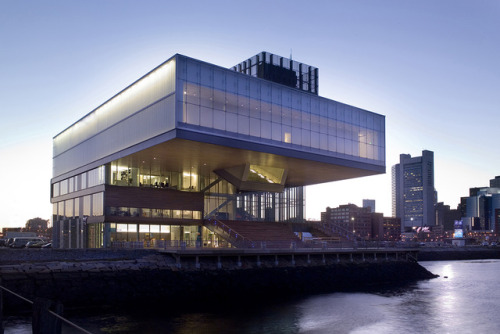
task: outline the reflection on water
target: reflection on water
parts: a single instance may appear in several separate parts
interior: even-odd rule
[[[94,333],[168,333],[181,334],[194,333],[213,334],[236,333],[240,334],[273,333],[305,333],[309,334],[340,333],[368,334],[383,333],[500,333],[500,324],[497,320],[496,310],[500,309],[500,290],[498,286],[500,274],[500,261],[459,261],[421,262],[424,267],[441,277],[435,279],[419,282],[403,288],[382,289],[372,293],[336,293],[312,296],[307,298],[279,302],[263,301],[257,304],[241,303],[237,305],[219,305],[203,306],[197,311],[181,311],[163,310],[161,306],[154,309],[137,312],[110,310],[67,315],[76,323]],[[8,318],[5,333],[27,333],[32,330],[27,318]],[[78,333],[65,327],[63,333]]]

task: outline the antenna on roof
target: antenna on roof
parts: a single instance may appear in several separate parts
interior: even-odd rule
[[[290,50],[290,61],[292,61],[292,47]]]

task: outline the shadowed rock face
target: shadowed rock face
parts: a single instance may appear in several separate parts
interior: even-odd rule
[[[168,256],[145,253],[135,259],[115,259],[44,262],[34,262],[15,265],[1,265],[0,270],[4,286],[30,299],[40,297],[61,301],[66,308],[77,307],[91,307],[98,305],[175,305],[213,300],[256,299],[340,291],[356,291],[383,284],[401,284],[406,282],[437,277],[415,262],[401,261],[388,261],[353,263],[340,262],[335,264],[302,266],[275,266],[271,263],[258,268],[188,269],[180,269],[176,268],[174,259]],[[4,292],[4,302],[7,309],[26,309],[27,305]]]

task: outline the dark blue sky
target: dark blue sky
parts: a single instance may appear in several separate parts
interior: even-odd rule
[[[263,50],[286,56],[292,51],[293,59],[319,67],[319,95],[386,115],[387,174],[383,175],[316,186],[307,188],[307,217],[319,218],[321,210],[350,202],[360,205],[363,198],[377,199],[377,211],[391,215],[391,166],[398,162],[400,152],[418,156],[424,148],[435,152],[435,181],[439,200],[454,207],[470,187],[488,185],[488,180],[500,174],[500,146],[497,138],[500,110],[500,1],[421,0],[415,1],[365,0],[337,1],[99,1],[41,1],[1,0],[0,5],[0,108],[2,123],[0,134],[0,172],[3,177],[0,200],[4,213],[0,226],[19,226],[32,217],[50,218],[49,187],[51,175],[51,145],[52,137],[175,53],[180,53],[228,68]]]

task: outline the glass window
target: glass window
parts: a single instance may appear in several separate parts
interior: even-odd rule
[[[171,218],[172,216],[171,210],[169,209],[163,209],[162,216],[163,214],[163,218]]]
[[[64,219],[65,214],[64,213],[64,206],[65,202],[63,201],[57,203],[58,205],[58,211],[59,219]]]
[[[102,216],[103,214],[103,193],[97,193],[92,195],[92,215],[95,216]]]
[[[282,136],[282,132],[281,125],[280,123],[272,123],[272,139],[276,141],[281,141]]]
[[[160,228],[160,232],[163,233],[170,233],[170,226],[168,225],[161,225]]]
[[[91,196],[89,195],[83,197],[83,215],[86,216],[90,216],[91,214]]]
[[[225,102],[226,100],[225,95],[225,91],[215,90],[213,92],[213,108],[219,110],[225,110]]]
[[[56,183],[54,183],[53,186],[53,197],[55,197],[59,196],[59,187],[60,183],[58,182]]]
[[[213,110],[209,108],[205,107],[201,107],[200,120],[200,125],[205,127],[209,127],[212,128],[213,126]]]
[[[199,125],[200,125],[200,106],[198,105],[188,104],[186,105],[187,117],[186,121],[188,124]]]
[[[226,113],[222,111],[218,110],[214,110],[213,113],[213,127],[216,129],[222,130],[226,130],[225,124],[226,118]]]
[[[246,135],[249,135],[249,117],[240,115],[238,115],[238,133]]]
[[[173,218],[177,219],[181,219],[182,217],[182,210],[173,210],[172,212]]]
[[[203,106],[210,108],[214,107],[213,106],[213,89],[210,87],[201,87],[200,90],[200,105]]]
[[[137,232],[137,224],[128,224],[128,232]]]
[[[260,137],[260,119],[250,118],[250,134],[251,136]]]
[[[68,192],[68,179],[66,179],[60,182],[60,194],[63,195],[67,194]]]
[[[81,174],[81,189],[86,189],[87,187],[87,174],[86,172]]]
[[[272,107],[270,103],[265,102],[261,102],[261,119],[266,120],[271,120],[272,111]]]
[[[230,113],[226,113],[226,131],[232,132],[236,133],[238,130],[238,115]]]
[[[271,139],[271,122],[263,120],[261,120],[261,138],[270,139]]]

